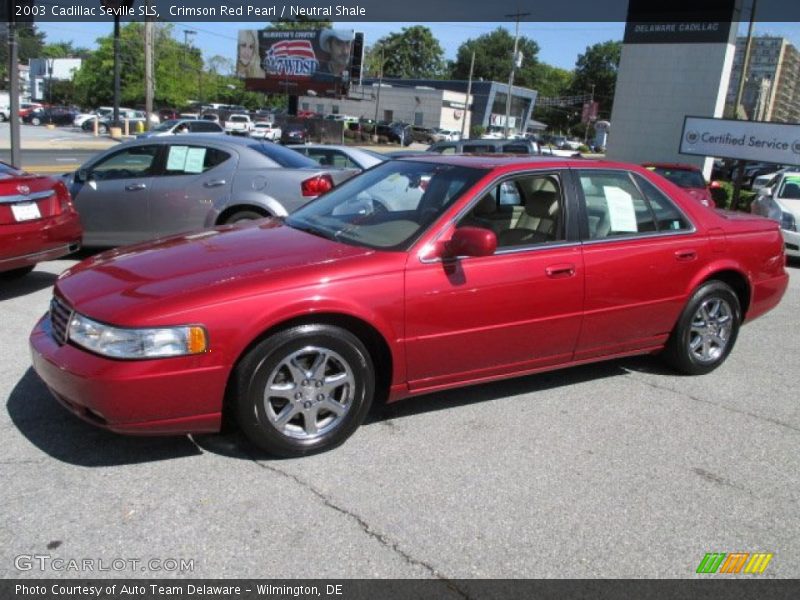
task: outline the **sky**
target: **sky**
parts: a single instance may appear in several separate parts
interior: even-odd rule
[[[610,40],[621,40],[624,32],[624,23],[584,22],[566,23],[554,22],[522,22],[520,26],[520,34],[536,41],[540,45],[539,61],[565,69],[573,69],[579,55],[593,44]],[[261,28],[261,23],[232,23],[182,22],[174,24],[174,34],[182,40],[184,29],[196,31],[193,44],[202,49],[205,58],[220,55],[235,61],[237,30],[243,29]],[[456,23],[425,23],[432,31],[444,49],[446,59],[454,59],[458,48],[467,39],[476,37],[500,27],[507,27],[513,34],[513,24],[507,22],[495,23],[460,22]],[[74,45],[94,48],[96,38],[112,33],[112,23],[40,22],[37,26],[47,34],[47,42],[72,41]],[[364,32],[367,45],[371,45],[381,37],[419,23],[393,23],[343,23],[337,26]],[[768,34],[786,37],[800,50],[800,23],[770,23],[756,24],[754,34]],[[746,24],[741,24],[740,35],[746,33]]]

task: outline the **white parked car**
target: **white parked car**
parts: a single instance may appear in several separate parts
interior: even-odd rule
[[[445,141],[459,141],[461,138],[461,133],[458,131],[439,128],[433,128],[431,136],[434,142]]]
[[[10,107],[6,106],[2,106],[1,108],[0,106],[0,122],[4,122],[9,120],[10,116]]]
[[[800,170],[787,170],[778,176],[770,186],[762,188],[761,192],[751,205],[751,212],[779,221],[781,231],[784,241],[786,255],[800,259],[800,233],[798,229],[798,223],[800,223]]]
[[[257,122],[253,124],[253,128],[249,135],[253,138],[273,141],[278,141],[282,133],[281,128],[270,122]]]
[[[254,125],[249,116],[241,114],[234,114],[227,117],[225,121],[224,128],[226,133],[234,135],[250,135],[254,128]]]

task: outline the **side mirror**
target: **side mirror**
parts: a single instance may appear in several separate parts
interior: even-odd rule
[[[709,187],[711,189],[719,189],[721,186],[720,182],[715,180],[710,182]]]
[[[495,233],[488,229],[473,227],[461,227],[456,229],[450,241],[445,244],[444,249],[443,258],[455,258],[460,256],[473,257],[488,256],[495,253],[497,246],[497,238]]]
[[[87,169],[81,168],[75,172],[74,177],[74,181],[77,183],[82,183],[88,181],[91,175],[91,173]]]

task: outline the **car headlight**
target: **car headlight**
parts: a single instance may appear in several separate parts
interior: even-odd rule
[[[789,231],[797,231],[796,219],[793,214],[783,211],[781,213],[780,225],[781,229]]]
[[[74,343],[98,354],[114,358],[127,359],[141,359],[169,357],[197,354],[205,352],[208,346],[206,330],[199,326],[186,326],[155,328],[119,328],[95,321],[75,312],[69,324],[68,337]]]

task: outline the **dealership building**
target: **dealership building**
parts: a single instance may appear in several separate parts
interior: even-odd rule
[[[312,111],[323,114],[344,114],[358,117],[375,118],[377,104],[379,121],[401,121],[425,127],[437,127],[461,131],[462,119],[467,119],[463,130],[468,133],[472,125],[481,126],[485,129],[505,127],[508,84],[491,81],[473,81],[469,103],[467,97],[468,82],[459,80],[397,79],[384,78],[380,83],[380,96],[378,100],[378,80],[365,79],[362,85],[352,85],[347,96],[340,98],[316,96],[300,96],[299,109]],[[512,132],[524,132],[533,122],[532,115],[537,95],[535,90],[514,86],[511,93],[509,127]]]

